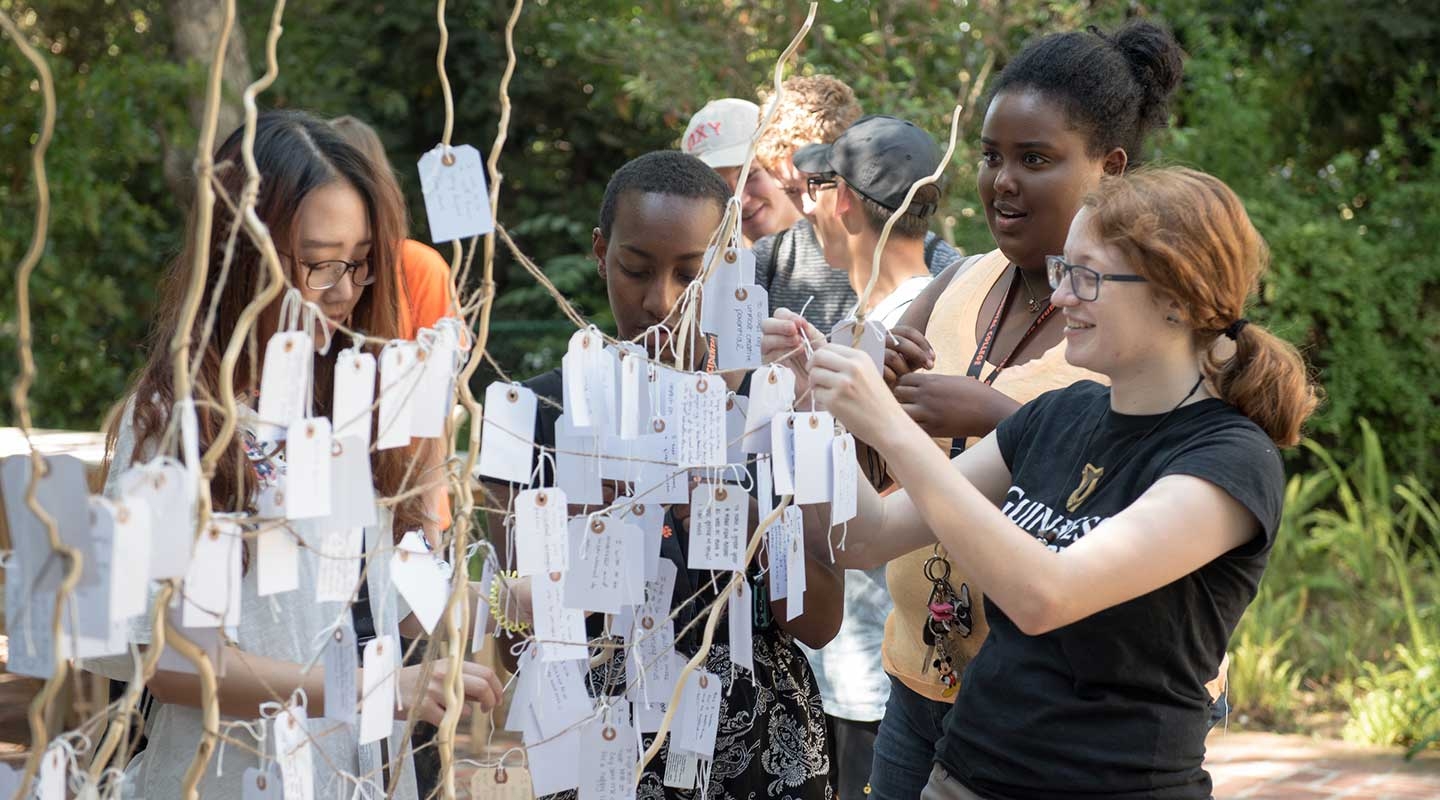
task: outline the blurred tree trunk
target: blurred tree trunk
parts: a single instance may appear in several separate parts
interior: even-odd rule
[[[167,0],[172,32],[171,52],[175,60],[183,65],[196,60],[205,65],[207,72],[223,25],[224,15],[223,4],[217,0]],[[224,63],[223,94],[217,129],[217,144],[243,122],[241,99],[244,89],[253,79],[246,52],[244,32],[238,20],[232,26]],[[165,175],[168,186],[176,195],[177,203],[186,204],[193,192],[193,170],[194,153],[189,149],[174,146],[168,137],[165,143]],[[205,99],[205,87],[203,82],[189,100],[190,120],[197,131],[202,123]]]

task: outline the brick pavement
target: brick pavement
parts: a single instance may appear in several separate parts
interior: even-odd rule
[[[1440,800],[1440,754],[1431,753],[1406,763],[1396,750],[1357,746],[1330,740],[1316,740],[1301,736],[1217,731],[1210,736],[1206,766],[1214,780],[1214,792],[1216,799],[1247,798],[1261,800]]]

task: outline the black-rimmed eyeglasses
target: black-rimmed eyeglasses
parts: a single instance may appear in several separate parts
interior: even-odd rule
[[[827,187],[834,187],[837,183],[837,174],[833,172],[828,172],[808,176],[806,179],[806,190],[808,195],[812,202],[818,201],[816,194],[819,189]]]
[[[1045,260],[1049,285],[1054,290],[1058,290],[1065,275],[1069,275],[1071,289],[1078,299],[1089,302],[1097,300],[1101,284],[1106,281],[1132,283],[1148,282],[1148,279],[1138,275],[1122,274],[1102,274],[1086,266],[1067,263],[1062,256],[1050,255]]]
[[[299,259],[292,259],[306,270],[305,284],[308,289],[315,291],[323,291],[334,287],[348,274],[355,287],[364,287],[373,284],[375,280],[368,258],[354,261],[340,259],[309,262]]]

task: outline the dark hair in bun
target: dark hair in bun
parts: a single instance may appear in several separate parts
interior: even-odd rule
[[[1170,32],[1162,25],[1146,20],[1135,20],[1107,34],[1092,26],[1084,31],[1051,34],[1029,41],[1011,62],[1005,66],[991,92],[991,97],[1013,90],[1035,90],[1060,103],[1074,128],[1086,135],[1091,155],[1101,155],[1116,147],[1124,148],[1132,165],[1143,160],[1142,148],[1149,133],[1166,125],[1169,100],[1182,79],[1184,53]]]

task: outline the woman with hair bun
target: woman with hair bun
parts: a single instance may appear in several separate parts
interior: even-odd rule
[[[1094,28],[1032,38],[998,75],[992,87],[981,134],[976,192],[997,248],[962,261],[934,280],[913,304],[890,340],[886,377],[906,413],[952,455],[979,442],[1004,418],[1042,393],[1083,380],[1105,380],[1104,376],[1065,361],[1062,316],[1052,304],[1045,274],[1045,256],[1061,252],[1074,215],[1105,175],[1119,175],[1144,160],[1147,137],[1166,123],[1169,100],[1181,81],[1184,54],[1169,32],[1155,22],[1140,19],[1106,34]],[[873,799],[913,800],[925,785],[963,669],[987,636],[982,596],[961,562],[950,558],[944,547],[934,544],[891,560],[884,573],[893,602],[882,645],[882,661],[891,678],[889,700],[877,736],[871,782]],[[956,597],[961,606],[954,621],[941,626],[929,609],[936,592]]]
[[[1212,175],[1169,167],[1104,180],[1075,217],[1062,254],[1046,257],[1048,282],[1064,323],[1067,362],[1108,377],[1110,387],[1089,380],[1042,394],[949,463],[905,413],[863,353],[824,341],[795,314],[765,321],[764,351],[777,359],[809,337],[817,348],[796,385],[884,456],[904,490],[883,499],[864,482],[839,566],[863,569],[938,541],[984,592],[990,635],[966,669],[922,798],[1210,798],[1212,781],[1203,767],[1210,699],[1204,685],[1216,673],[1230,636],[1256,593],[1280,520],[1285,488],[1279,448],[1295,445],[1318,400],[1297,350],[1244,316],[1269,255],[1235,193]],[[807,511],[806,536],[821,547],[828,532],[825,510]]]

